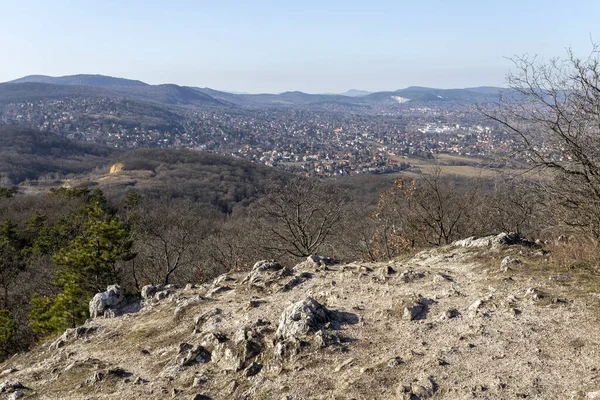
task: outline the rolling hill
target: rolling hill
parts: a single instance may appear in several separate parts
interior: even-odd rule
[[[98,167],[108,165],[110,159],[121,152],[117,150],[106,146],[73,140],[48,132],[41,132],[25,128],[13,126],[0,126],[0,176],[6,177],[16,184],[27,179],[35,180],[46,174],[57,173],[62,175],[87,173]]]
[[[59,99],[69,97],[88,97],[127,98],[142,101],[167,105],[224,106],[225,102],[216,99],[207,94],[191,88],[172,84],[156,85],[149,85],[140,81],[97,75],[78,75],[59,77],[52,77],[40,75],[32,75],[12,81],[0,84],[0,103],[5,103],[53,99]]]

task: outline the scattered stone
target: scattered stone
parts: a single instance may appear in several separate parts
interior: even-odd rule
[[[429,398],[433,396],[437,390],[437,385],[431,377],[421,379],[417,382],[410,385],[410,393],[415,396],[416,396],[421,400]]]
[[[445,320],[455,318],[460,316],[461,315],[459,311],[455,309],[449,309],[442,313],[442,314],[439,319],[441,320]]]
[[[308,272],[302,272],[302,273],[293,277],[280,288],[277,292],[285,292],[290,290],[312,278],[312,274]]]
[[[18,372],[18,369],[13,368],[9,368],[9,369],[4,370],[1,372],[0,373],[0,378],[6,377],[7,376],[16,372]]]
[[[198,304],[204,300],[207,300],[203,297],[198,295],[189,299],[184,300],[177,305],[174,312],[174,316],[175,320],[178,320],[182,318],[182,317],[188,309]]]
[[[506,256],[501,262],[500,266],[502,271],[505,272],[509,270],[511,265],[517,265],[522,264],[521,260],[518,259],[511,256]]]
[[[89,304],[89,308],[90,318],[93,319],[102,316],[107,316],[107,311],[117,309],[124,300],[124,294],[122,288],[118,285],[112,285],[107,287],[106,291],[101,293],[97,293],[92,299]]]
[[[207,378],[204,374],[200,374],[200,375],[195,376],[192,384],[192,387],[196,388],[201,386],[205,383],[207,382]]]
[[[228,286],[218,286],[212,289],[207,292],[207,297],[212,297],[215,295],[223,293],[234,289]]]
[[[184,288],[185,291],[189,291],[196,288],[198,287],[194,284],[188,283]]]
[[[211,400],[213,399],[209,396],[201,394],[197,394],[192,396],[191,400]]]
[[[346,367],[350,365],[354,362],[355,359],[354,358],[350,358],[348,359],[347,359],[338,365],[334,370],[334,372],[339,372]]]
[[[94,324],[84,325],[80,327],[67,329],[60,337],[50,344],[49,348],[55,350],[56,350],[66,345],[70,341],[76,340],[87,336],[95,333],[99,328],[99,326]]]
[[[484,303],[483,304],[483,300],[479,299],[478,299],[469,306],[467,310],[467,313],[470,318],[476,318],[479,314],[480,316],[480,309]]]
[[[160,301],[165,299],[172,295],[175,292],[171,290],[164,289],[155,293],[153,298],[154,298],[155,301]]]
[[[11,380],[13,381],[6,381],[1,384],[0,385],[0,393],[11,393],[19,389],[27,389],[26,387],[22,385],[20,381],[16,380]]]
[[[166,290],[170,290],[172,291],[180,289],[182,287],[178,284],[168,284],[164,287]]]
[[[411,269],[403,271],[400,275],[400,279],[406,283],[415,281],[416,280],[424,277],[426,275],[421,271],[415,271]]]
[[[448,275],[439,273],[434,275],[433,280],[434,283],[438,283],[451,282],[453,279]]]
[[[256,363],[257,362],[252,362],[244,371],[244,375],[247,377],[251,377],[257,375],[261,371],[263,367],[262,364]]]
[[[120,378],[125,378],[129,377],[133,375],[132,373],[120,367],[112,367],[107,369],[107,374],[110,375]]]
[[[234,393],[237,389],[239,385],[237,381],[234,380],[228,384],[225,389],[225,393],[229,394],[230,395]]]
[[[293,270],[297,272],[302,271],[313,271],[326,270],[328,266],[335,264],[336,261],[330,258],[316,255],[308,256],[306,260],[296,265]]]
[[[202,332],[202,328],[205,323],[209,320],[214,318],[222,314],[222,310],[219,308],[216,308],[209,310],[197,316],[196,316],[194,320],[195,324],[194,333],[198,333]],[[217,322],[219,321],[214,321]]]
[[[412,321],[418,319],[424,319],[426,315],[427,311],[429,305],[433,303],[433,300],[424,298],[420,296],[413,304],[409,306],[404,308],[402,320],[407,321]]]
[[[191,365],[195,363],[206,363],[211,361],[211,353],[206,350],[203,346],[199,345],[193,345],[186,343],[181,343],[179,346],[179,350],[178,354],[176,358],[176,364],[182,366],[186,366]]]
[[[533,301],[538,301],[542,299],[543,299],[543,297],[540,291],[536,288],[535,288],[531,287],[533,288],[528,288],[525,293],[526,293],[526,295],[530,296]]]
[[[8,400],[15,400],[23,397],[24,395],[23,391],[17,390],[16,391],[10,394],[8,398]]]
[[[406,307],[404,309],[403,315],[402,319],[406,321],[412,321],[416,319],[424,310],[424,306],[420,303],[416,302],[411,305],[412,306]]]
[[[228,282],[235,281],[235,279],[231,277],[226,273],[224,274],[223,274],[214,279],[212,286],[216,287],[217,286],[224,282]]]
[[[392,357],[392,358],[388,360],[387,365],[390,368],[395,368],[403,364],[403,361],[401,357],[399,357],[395,356],[397,357]]]

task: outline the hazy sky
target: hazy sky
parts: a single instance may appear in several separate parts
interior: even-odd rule
[[[445,88],[503,84],[512,63],[505,58],[517,54],[537,54],[543,57],[563,56],[569,46],[582,55],[590,50],[590,37],[600,42],[600,0],[559,1],[549,0],[445,0],[441,1],[397,0],[347,0],[339,1],[317,0],[237,0],[155,0],[0,0],[0,82],[31,74],[60,75],[95,73],[142,80],[149,83],[170,83],[245,92],[279,92],[289,90],[312,92],[342,92],[351,88],[370,90],[393,90],[413,85]]]

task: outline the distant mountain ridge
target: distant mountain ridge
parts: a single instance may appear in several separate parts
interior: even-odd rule
[[[341,95],[351,97],[356,97],[368,95],[372,93],[374,93],[373,92],[362,90],[355,89],[351,89],[339,95]]]
[[[56,77],[42,75],[30,75],[6,83],[43,83],[61,85],[94,86],[106,87],[119,86],[151,86],[146,83],[141,81],[94,74],[80,74],[76,75]]]
[[[191,87],[172,84],[150,85],[141,81],[100,75],[80,75],[53,77],[42,75],[33,75],[0,84],[0,103],[71,96],[104,96],[109,97],[122,96],[144,101],[168,105],[203,106],[229,106],[263,108],[275,108],[306,107],[319,109],[344,107],[359,108],[388,107],[409,102],[442,103],[447,102],[470,103],[496,101],[502,88],[487,86],[459,89],[441,89],[413,86],[393,91],[370,92],[352,89],[342,94],[311,94],[298,91],[290,91],[277,94],[250,94],[226,92],[208,88]]]

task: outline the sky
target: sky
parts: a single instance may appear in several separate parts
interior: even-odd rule
[[[578,0],[570,5],[565,0],[428,0],[344,0],[277,0],[168,0],[0,0],[0,83],[32,74],[59,76],[86,73],[137,79],[153,84],[168,83],[250,93],[275,93],[292,90],[314,93],[340,93],[352,88],[373,91],[394,90],[410,86],[449,88],[503,85],[512,65],[510,57],[527,54],[546,59],[565,56],[568,47],[583,56],[590,52],[592,40],[600,41],[600,0]]]

